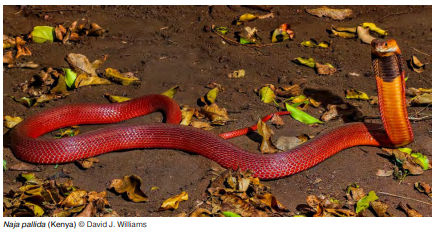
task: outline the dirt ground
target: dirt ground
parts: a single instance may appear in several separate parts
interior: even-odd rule
[[[4,6],[3,21],[3,35],[28,34],[34,26],[44,25],[53,26],[57,23],[72,22],[82,18],[86,18],[109,30],[103,37],[88,37],[79,43],[64,45],[60,43],[29,44],[33,56],[23,56],[26,61],[34,61],[44,67],[67,67],[65,58],[68,53],[80,53],[93,60],[107,54],[108,58],[102,68],[112,67],[124,72],[134,72],[142,81],[139,87],[114,84],[79,88],[66,98],[49,102],[42,107],[27,108],[4,95],[14,95],[13,86],[31,78],[39,69],[15,69],[3,68],[3,114],[26,118],[52,107],[75,103],[109,103],[102,95],[108,93],[121,96],[137,97],[148,94],[161,93],[177,84],[181,87],[174,99],[179,103],[197,107],[197,99],[210,90],[204,86],[211,81],[221,84],[225,89],[218,97],[218,105],[227,109],[231,118],[235,120],[227,125],[215,127],[212,131],[217,134],[255,124],[259,118],[277,110],[276,105],[263,103],[253,90],[269,83],[278,86],[289,84],[301,84],[305,94],[325,103],[338,103],[347,102],[358,106],[363,116],[379,116],[379,109],[365,101],[347,100],[344,92],[349,89],[357,89],[372,95],[377,94],[371,64],[370,47],[356,39],[330,38],[326,30],[333,26],[353,26],[363,22],[375,22],[379,27],[389,30],[389,38],[397,39],[406,62],[413,54],[428,64],[424,72],[420,74],[408,69],[407,87],[432,88],[431,57],[422,53],[432,54],[432,6],[347,6],[354,11],[354,17],[340,22],[313,16],[304,11],[311,6],[277,6],[273,8],[275,18],[255,20],[245,25],[258,28],[258,33],[265,43],[270,43],[270,32],[283,23],[290,23],[295,34],[295,40],[257,49],[238,45],[230,45],[209,30],[211,25],[226,26],[233,31],[239,31],[242,26],[230,25],[234,18],[245,13],[266,14],[258,10],[237,6],[34,6],[17,14],[19,8],[15,6]],[[150,199],[147,203],[136,203],[127,201],[112,192],[107,192],[112,209],[122,216],[175,216],[182,212],[192,212],[206,197],[206,189],[212,176],[209,172],[211,168],[219,168],[218,164],[201,156],[170,149],[139,149],[100,155],[98,165],[84,171],[73,163],[59,165],[56,169],[53,165],[40,165],[41,171],[36,173],[39,178],[46,178],[58,174],[62,168],[69,170],[75,185],[85,190],[104,191],[110,180],[133,174],[140,176],[143,181],[142,188]],[[421,181],[432,185],[432,169],[418,176],[409,176],[401,183],[390,177],[377,177],[377,169],[388,169],[394,167],[389,159],[381,155],[381,148],[361,146],[344,150],[310,169],[283,179],[265,181],[279,201],[290,210],[295,211],[297,205],[306,203],[306,197],[311,194],[326,194],[345,201],[345,188],[355,181],[366,191],[384,192],[429,202],[430,198],[414,189],[414,183]],[[341,125],[351,120],[337,119],[314,128],[284,116],[285,124],[281,129],[272,128],[275,132],[275,139],[280,136],[315,135],[324,130]],[[432,119],[421,121],[412,121],[415,139],[408,147],[424,154],[431,160],[432,150]],[[397,216],[407,216],[398,207],[399,202],[409,204],[424,216],[432,216],[432,206],[411,200],[378,194],[379,198],[389,205],[389,212]],[[316,60],[333,64],[339,70],[331,76],[320,76],[312,69],[291,62],[295,57],[312,57]],[[182,191],[188,192],[189,200],[181,203],[177,210],[157,212],[162,201]],[[229,140],[236,145],[252,152],[258,152],[258,143],[244,136]],[[331,49],[316,49],[301,47],[300,42],[311,39],[332,41]],[[3,191],[7,191],[16,186],[15,178],[22,172],[12,171],[3,171]],[[11,153],[6,135],[4,141],[4,158],[9,166],[21,162]],[[159,112],[151,115],[126,121],[130,123],[158,122],[161,118]],[[226,75],[237,69],[243,69],[247,72],[244,78],[230,80]],[[431,107],[408,107],[409,116],[421,110],[426,116],[431,114]],[[307,113],[319,118],[325,108],[308,108]],[[84,126],[81,131],[96,129],[101,126]],[[380,119],[367,119],[366,122],[380,123]],[[353,72],[358,73],[359,77],[348,75]],[[160,189],[149,191],[154,185]],[[370,210],[365,215],[374,216]]]

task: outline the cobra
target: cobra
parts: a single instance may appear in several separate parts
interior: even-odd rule
[[[399,147],[410,143],[413,139],[413,133],[408,118],[405,100],[405,87],[403,61],[400,50],[395,40],[377,40],[372,41],[372,57],[379,102],[382,124],[364,123],[360,122],[346,124],[328,131],[289,151],[266,155],[252,153],[242,149],[224,139],[245,133],[250,129],[245,129],[225,134],[221,137],[209,132],[191,127],[179,125],[181,118],[181,112],[178,104],[170,98],[162,95],[148,95],[125,102],[113,104],[78,104],[62,106],[50,109],[27,119],[17,126],[11,133],[11,147],[16,157],[27,162],[42,164],[65,163],[87,158],[113,151],[140,148],[164,148],[175,149],[195,153],[213,160],[223,167],[228,168],[254,171],[254,176],[264,179],[276,179],[294,174],[314,166],[340,151],[350,147],[362,145],[389,147]],[[43,139],[38,137],[53,130],[69,126],[85,124],[104,124],[113,123],[148,114],[159,110],[165,114],[165,123],[134,125],[119,125],[109,128],[105,128],[71,137],[59,139]]]

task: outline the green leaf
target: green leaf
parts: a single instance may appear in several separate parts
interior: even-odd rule
[[[429,168],[429,159],[424,155],[420,153],[413,153],[412,152],[411,157],[413,157],[415,162],[422,167],[423,170],[428,170]]]
[[[368,208],[371,201],[375,201],[375,200],[379,199],[374,191],[370,191],[369,194],[360,199],[357,203],[356,208],[356,213],[358,213]]]
[[[408,148],[398,148],[398,150],[405,153],[410,154],[412,153],[412,149]]]
[[[297,120],[301,122],[306,124],[323,123],[323,122],[304,112],[286,103],[286,110],[290,112],[292,117]]]
[[[271,88],[266,86],[267,87],[262,87],[259,91],[259,95],[262,101],[266,103],[270,103],[274,102],[276,94],[275,96],[275,94]]]
[[[227,212],[223,212],[223,214],[227,217],[242,217],[240,215],[233,212],[225,211]]]
[[[32,37],[32,40],[37,43],[43,43],[47,41],[53,42],[54,38],[54,28],[49,26],[36,26],[31,33]]]
[[[288,34],[284,31],[283,30],[278,28],[279,29],[275,29],[272,35],[272,40],[271,38],[272,43],[282,42],[290,39],[289,34]]]
[[[68,87],[71,88],[73,84],[74,84],[77,77],[77,74],[70,69],[64,68],[63,69],[65,73],[65,81]]]
[[[7,164],[6,160],[3,160],[3,170],[6,171],[7,169],[6,163]]]
[[[240,44],[253,44],[253,42],[249,40],[242,37],[240,37]]]

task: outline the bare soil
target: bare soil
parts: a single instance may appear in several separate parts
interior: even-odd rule
[[[137,97],[148,94],[161,93],[175,85],[182,87],[174,99],[179,103],[197,107],[197,99],[209,91],[204,86],[211,81],[221,84],[226,90],[218,95],[218,105],[227,109],[235,121],[225,126],[216,127],[211,131],[217,134],[255,124],[259,118],[277,110],[276,106],[261,102],[253,90],[269,83],[278,86],[289,84],[301,84],[305,94],[325,103],[349,103],[357,107],[362,116],[379,116],[379,109],[365,101],[349,100],[344,97],[347,89],[357,89],[376,96],[376,88],[371,64],[370,47],[356,39],[330,38],[326,30],[333,26],[353,26],[363,22],[375,22],[379,27],[389,30],[389,38],[397,39],[406,62],[413,53],[424,62],[431,63],[431,57],[416,51],[432,54],[432,6],[349,6],[355,13],[352,18],[340,22],[313,16],[304,11],[312,6],[274,6],[274,19],[261,19],[245,24],[259,29],[258,33],[265,43],[270,43],[270,32],[283,23],[290,23],[295,34],[295,39],[271,46],[256,48],[229,44],[210,31],[211,25],[226,26],[233,31],[239,31],[242,26],[230,25],[234,18],[245,13],[266,14],[262,11],[238,6],[32,6],[20,13],[17,6],[4,6],[3,25],[5,35],[14,35],[28,34],[34,26],[56,24],[86,18],[109,30],[103,37],[88,37],[79,43],[65,45],[58,43],[29,44],[32,55],[22,59],[41,64],[40,68],[47,67],[67,67],[65,58],[68,53],[78,53],[86,55],[91,61],[105,54],[109,56],[103,68],[111,67],[124,72],[134,72],[142,81],[140,86],[124,86],[116,84],[79,88],[66,98],[49,102],[41,107],[28,108],[4,96],[3,101],[3,114],[26,118],[53,107],[74,103],[109,103],[102,95],[108,93],[121,96]],[[40,165],[41,172],[35,172],[39,178],[47,178],[59,173],[63,168],[69,171],[75,185],[87,190],[103,191],[111,180],[133,174],[139,175],[143,181],[142,188],[151,200],[145,203],[136,203],[125,200],[119,195],[107,192],[113,209],[123,216],[175,216],[181,212],[192,212],[206,197],[205,190],[213,176],[209,172],[211,168],[219,168],[218,164],[202,156],[169,149],[139,149],[100,155],[97,166],[83,171],[74,163],[58,165]],[[429,202],[430,198],[414,189],[414,182],[421,181],[432,185],[432,169],[418,176],[409,176],[401,183],[390,177],[377,177],[377,169],[386,169],[394,167],[388,158],[383,156],[381,148],[361,146],[344,150],[312,168],[286,178],[263,182],[271,187],[272,192],[283,205],[293,211],[311,194],[326,194],[345,201],[345,188],[355,181],[366,191],[385,192]],[[275,139],[280,136],[294,136],[302,134],[316,135],[322,131],[352,121],[348,118],[334,120],[314,128],[284,116],[285,124],[281,129],[275,129]],[[416,139],[408,147],[424,154],[431,160],[432,150],[432,119],[411,122]],[[4,95],[14,95],[13,86],[31,78],[40,69],[11,69],[3,67],[3,88]],[[432,206],[411,200],[378,194],[379,198],[390,206],[389,211],[396,216],[407,216],[398,207],[399,202],[408,203],[424,216],[432,216]],[[295,57],[312,57],[316,60],[334,65],[339,70],[331,76],[320,76],[312,69],[291,62]],[[428,65],[421,75],[407,68],[407,87],[432,88],[432,67]],[[176,211],[157,211],[162,201],[182,191],[188,192],[189,200],[181,203]],[[230,140],[236,145],[252,152],[258,152],[258,144],[249,137],[245,136]],[[300,42],[311,39],[332,41],[331,49],[316,49],[301,47]],[[16,187],[15,178],[22,172],[12,171],[3,171],[3,192]],[[4,141],[4,158],[9,166],[20,162],[10,150],[6,135]],[[159,122],[162,115],[156,113],[151,115],[130,120],[129,123]],[[229,79],[226,75],[237,69],[245,69],[246,77],[239,79]],[[421,110],[425,114],[431,114],[431,107],[408,107],[409,116]],[[309,108],[307,112],[316,117],[320,117],[325,108]],[[82,132],[95,129],[101,126],[83,126]],[[367,119],[364,121],[381,123],[379,119]],[[353,72],[358,73],[359,77],[348,75]],[[366,216],[373,216],[373,212],[367,211]],[[149,191],[154,185],[160,189]]]

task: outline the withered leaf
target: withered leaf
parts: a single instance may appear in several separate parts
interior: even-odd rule
[[[266,123],[262,122],[261,119],[260,119],[257,125],[257,132],[262,136],[262,140],[260,144],[260,151],[263,153],[274,153],[278,152],[278,149],[273,145],[272,140],[272,136],[274,133],[269,127]]]
[[[423,217],[419,212],[414,209],[408,204],[404,205],[404,204],[400,202],[399,204],[399,208],[401,208],[406,213],[408,217]]]
[[[320,7],[315,9],[306,9],[306,12],[312,15],[319,17],[328,17],[334,20],[343,20],[352,16],[353,15],[353,11],[350,9],[335,9],[329,8],[325,6]]]
[[[328,107],[328,111],[324,113],[321,117],[321,120],[325,122],[327,122],[333,119],[337,119],[338,115],[339,116],[337,108],[339,107],[336,105],[329,105]]]
[[[139,176],[135,175],[130,175],[132,176],[125,176],[121,179],[116,179],[112,180],[109,189],[113,189],[119,194],[123,193],[127,195],[128,199],[134,202],[144,202],[148,201],[148,199],[144,192],[140,189],[141,185],[141,179]]]
[[[181,192],[181,193],[172,197],[171,197],[164,201],[159,209],[159,211],[168,210],[174,210],[178,208],[180,202],[188,200],[188,193],[184,191]]]
[[[139,85],[140,83],[140,79],[133,76],[121,74],[120,72],[115,69],[111,68],[107,68],[106,70],[105,68],[105,77],[110,79],[117,83],[127,86],[132,84],[135,85]]]
[[[328,63],[323,64],[316,62],[315,64],[315,68],[318,74],[321,75],[330,75],[336,72],[338,70],[330,64]]]

